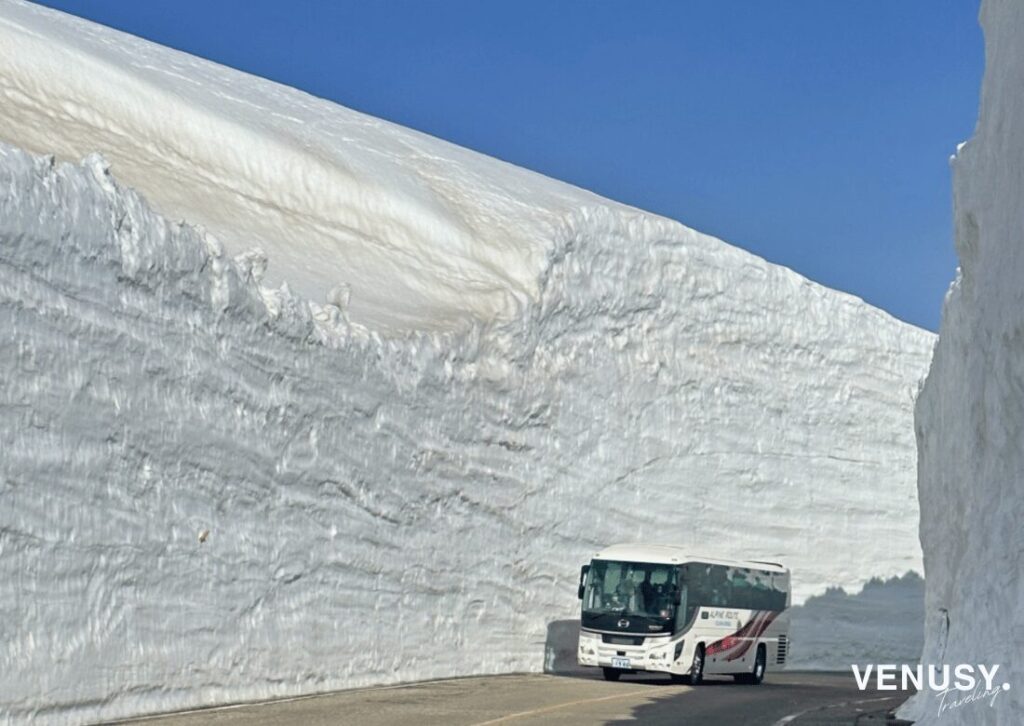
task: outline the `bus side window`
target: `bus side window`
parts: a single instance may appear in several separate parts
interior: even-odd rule
[[[676,611],[677,627],[681,627],[688,623],[692,618],[696,607],[689,595],[688,586],[684,581],[679,585],[679,604]]]
[[[751,590],[751,608],[758,610],[772,610],[774,603],[772,593],[771,576],[771,572],[755,571],[751,573],[753,580]]]
[[[753,587],[749,579],[749,571],[741,568],[731,568],[729,571],[729,580],[731,587],[731,597],[730,604],[734,607],[746,609],[757,609]]]
[[[722,607],[729,606],[732,594],[728,576],[728,571],[726,567],[719,565],[714,565],[710,567],[709,589],[710,591],[710,605]]]
[[[780,573],[772,574],[772,585],[770,598],[771,600],[771,605],[770,609],[778,611],[784,610],[786,606],[788,584],[786,575]]]
[[[679,582],[682,589],[683,600],[678,611],[682,618],[681,626],[689,622],[693,617],[696,610],[703,605],[708,605],[706,589],[706,566],[698,564],[683,566],[680,575]]]

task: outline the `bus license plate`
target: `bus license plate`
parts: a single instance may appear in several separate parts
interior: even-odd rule
[[[612,667],[620,669],[630,669],[630,662],[629,658],[613,657],[612,660]]]

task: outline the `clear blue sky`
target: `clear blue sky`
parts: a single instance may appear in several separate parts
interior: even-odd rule
[[[955,273],[948,157],[973,130],[984,58],[977,0],[830,0],[627,2],[592,0],[279,1],[261,0],[46,0],[44,4],[293,86],[667,216],[745,248],[829,286],[849,291],[905,320],[936,330],[943,296]]]

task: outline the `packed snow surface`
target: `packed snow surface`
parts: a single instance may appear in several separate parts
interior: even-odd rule
[[[259,244],[270,258],[267,282],[287,281],[292,290],[319,303],[348,295],[352,318],[385,330],[462,328],[470,319],[510,319],[539,294],[539,284],[562,218],[572,209],[605,203],[593,195],[289,88],[27,3],[7,0],[0,10],[0,136],[25,148],[74,161],[100,149],[125,183],[143,191],[160,212],[204,225],[234,254]]]
[[[938,713],[938,697],[922,693],[903,712],[923,724],[1024,724],[1024,582],[1024,264],[1024,176],[1024,5],[1014,0],[985,0],[980,14],[986,41],[986,64],[979,117],[973,138],[958,150],[954,160],[956,240],[961,269],[946,299],[936,355],[916,410],[919,451],[920,532],[927,576],[924,663],[1000,665],[996,688],[1007,682],[1011,689],[979,702]]]
[[[781,560],[793,569],[796,600],[920,569],[914,478],[913,402],[934,338],[865,304],[688,228],[305,95],[34,6],[0,3],[0,139],[74,164],[0,145],[0,324],[10,343],[0,347],[0,578],[0,719],[100,720],[130,714],[421,678],[542,668],[551,626],[573,620],[578,566],[595,550],[618,540],[667,541],[715,555]],[[849,628],[837,630],[835,647],[856,655]],[[801,636],[794,623],[793,659],[799,665]]]

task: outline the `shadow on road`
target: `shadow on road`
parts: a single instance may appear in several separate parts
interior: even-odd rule
[[[548,624],[545,644],[543,669],[545,673],[565,675],[586,675],[588,670],[593,671],[595,669],[584,669],[579,667],[576,659],[580,626],[580,619],[554,620]]]

